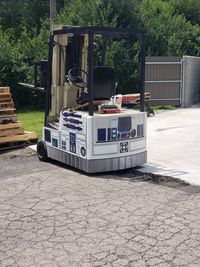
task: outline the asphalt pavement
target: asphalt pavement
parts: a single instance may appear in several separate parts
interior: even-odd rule
[[[200,188],[173,178],[139,173],[134,170],[129,170],[122,172],[88,175],[54,162],[45,163],[39,162],[33,150],[27,149],[17,150],[0,155],[0,266],[26,267],[35,266],[55,267],[60,266],[81,266],[85,267],[96,266],[104,266],[108,267],[123,266],[144,267],[149,266],[166,267],[170,266],[195,267],[200,267]]]

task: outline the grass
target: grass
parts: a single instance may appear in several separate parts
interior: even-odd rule
[[[159,106],[155,105],[155,106],[152,105],[153,110],[156,111],[161,109],[170,110],[176,108],[174,106],[170,105],[165,105]]]
[[[44,125],[44,112],[40,111],[24,111],[22,112],[17,112],[17,116],[18,120],[20,120],[25,131],[29,131],[34,132],[37,134],[38,139],[40,139],[41,141],[42,135],[42,128]]]

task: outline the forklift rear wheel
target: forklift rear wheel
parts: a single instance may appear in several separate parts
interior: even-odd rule
[[[37,144],[37,155],[40,161],[47,161],[48,159],[47,150],[46,145],[44,141],[39,141]]]

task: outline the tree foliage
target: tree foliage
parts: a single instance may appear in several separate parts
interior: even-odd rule
[[[178,14],[174,8],[169,2],[165,2],[161,0],[144,0],[140,7],[141,20],[143,27],[147,30],[149,38],[148,49],[148,54],[155,56],[172,56],[193,55],[200,56],[200,39],[199,37],[200,29],[198,25],[192,25],[192,23],[186,19],[183,14]]]
[[[171,0],[170,3],[173,7],[175,10],[177,14],[181,14],[185,16],[185,18],[189,21],[194,25],[199,25],[200,23],[200,1],[198,0],[178,0],[180,1],[175,0]]]

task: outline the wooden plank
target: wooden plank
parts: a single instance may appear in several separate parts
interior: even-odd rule
[[[17,109],[13,108],[3,108],[5,109],[0,109],[1,112],[6,111],[15,111]]]
[[[3,137],[16,135],[20,134],[24,134],[24,129],[22,128],[17,128],[13,129],[10,129],[0,130],[0,138]]]
[[[5,116],[0,116],[0,123],[11,122],[12,121],[13,122],[17,120],[17,119],[16,115],[3,115]]]
[[[0,116],[2,116],[2,114],[8,115],[12,115],[15,114],[16,109],[14,108],[3,108],[5,109],[0,109]]]
[[[2,130],[13,129],[20,128],[22,126],[21,122],[17,121],[18,122],[12,122],[5,124],[0,124],[0,132]]]
[[[10,93],[10,88],[8,87],[0,87],[0,93]]]
[[[7,97],[11,97],[11,94],[6,92],[2,92],[2,94],[0,91],[0,98]]]
[[[37,143],[38,139],[36,138],[37,139],[33,139],[26,141],[10,142],[8,143],[0,144],[0,151],[3,151],[17,148],[22,147],[29,146],[27,145],[32,145]]]
[[[9,101],[11,102],[4,102],[0,103],[0,109],[9,108],[14,108],[14,104],[13,101]]]
[[[5,117],[6,119],[7,116],[11,116],[15,115],[15,109],[11,110],[0,110],[0,118],[4,118]]]
[[[13,101],[12,100],[12,98],[10,97],[4,97],[0,98],[0,103],[9,102]]]
[[[0,138],[0,144],[1,144],[12,142],[25,141],[34,140],[32,139],[37,139],[37,137],[35,133],[29,132],[25,132],[24,134],[20,135],[15,135],[11,136],[3,137]]]
[[[139,93],[137,94],[127,94],[122,96],[122,103],[125,104],[136,104],[140,103],[140,95]],[[150,93],[148,92],[147,91],[144,95],[145,100],[149,99],[150,97]]]
[[[0,103],[7,102],[11,102],[12,100],[11,94],[9,93],[0,93]]]

